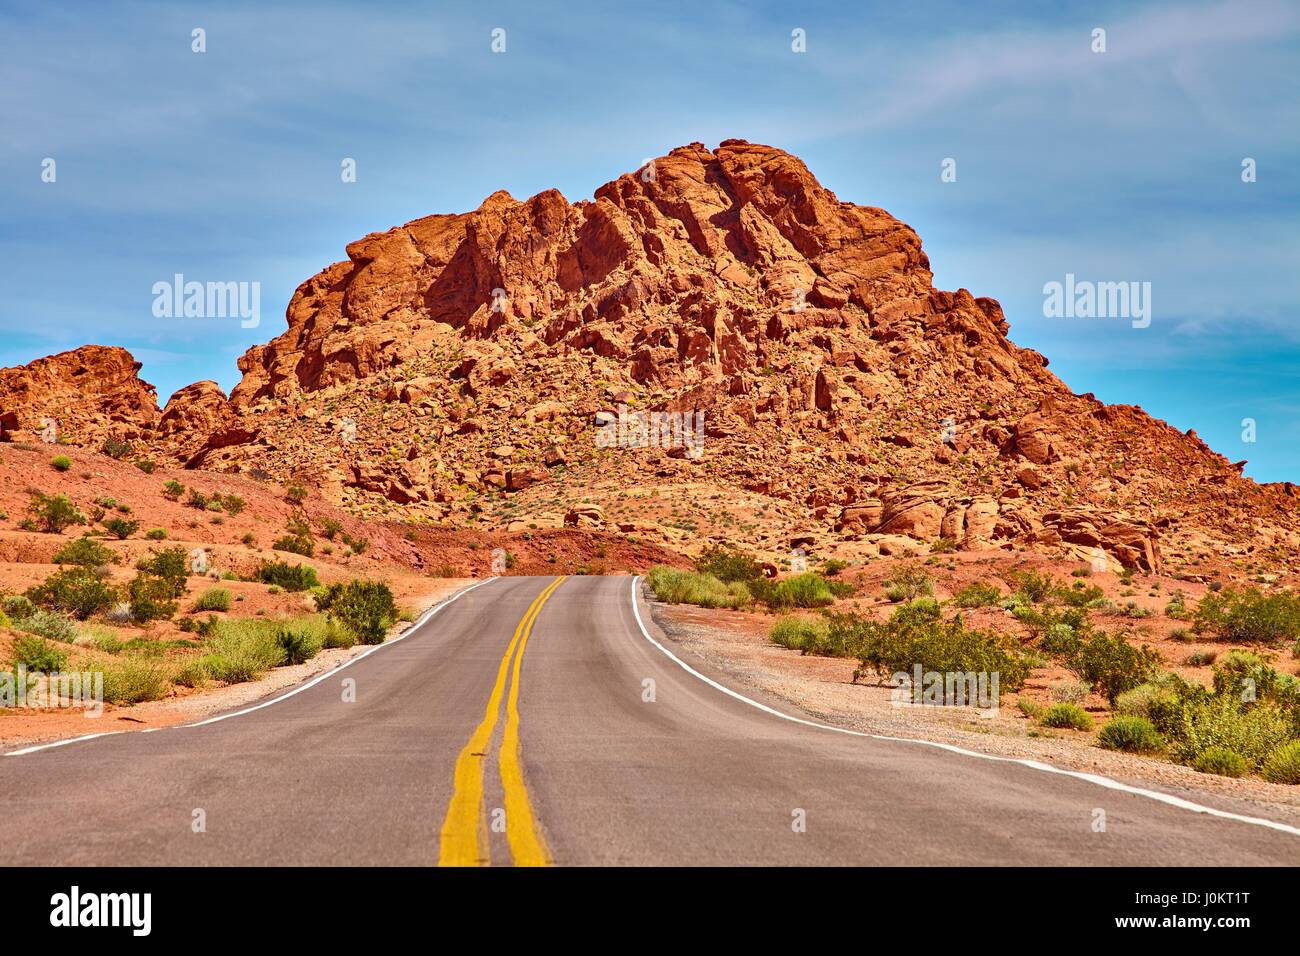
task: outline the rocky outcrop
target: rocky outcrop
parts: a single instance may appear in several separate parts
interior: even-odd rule
[[[20,367],[0,369],[0,441],[56,441],[99,448],[109,438],[124,442],[137,442],[151,437],[159,418],[155,388],[137,376],[142,364],[123,348],[92,345],[42,358]]]

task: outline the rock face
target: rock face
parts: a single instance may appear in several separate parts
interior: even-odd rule
[[[698,544],[735,535],[742,522],[725,520],[732,498],[759,513],[749,543],[787,549],[792,534],[814,534],[813,550],[832,538],[872,540],[896,554],[943,537],[964,548],[1031,547],[1076,556],[1098,549],[1121,564],[1150,568],[1206,539],[1242,547],[1262,533],[1272,542],[1297,542],[1295,490],[1255,485],[1192,433],[1182,434],[1139,410],[1071,393],[1038,353],[1014,346],[999,303],[964,291],[937,291],[917,233],[881,209],[842,202],[795,157],[771,147],[729,139],[713,150],[694,142],[598,188],[592,200],[571,203],[553,189],[521,202],[499,191],[470,213],[429,216],[351,243],[346,256],[301,285],[287,308],[287,331],[239,359],[243,377],[228,399],[210,382],[178,392],[157,424],[160,449],[192,467],[259,470],[318,483],[349,506],[412,511],[427,517],[530,527],[516,509],[527,506],[538,522],[645,527]],[[620,494],[663,487],[716,496],[692,522],[617,512]],[[153,427],[128,355],[101,349],[120,356],[106,382],[126,426]]]
[[[155,388],[137,377],[141,365],[123,348],[91,345],[37,360],[22,367],[0,369],[0,441],[60,441],[96,447],[109,438],[132,442],[150,438],[159,418]]]

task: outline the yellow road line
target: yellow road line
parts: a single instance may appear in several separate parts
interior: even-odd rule
[[[512,680],[507,701],[507,716],[499,757],[499,766],[504,794],[507,840],[515,866],[548,866],[552,860],[535,818],[524,782],[520,755],[518,699],[519,695],[521,663],[532,628],[541,610],[540,606],[524,629],[517,654],[514,659]]]
[[[483,761],[498,719],[511,659],[544,603],[565,578],[561,577],[545,588],[532,603],[518,625],[500,663],[495,683],[487,704],[484,717],[457,758],[454,771],[453,793],[440,833],[439,866],[473,866],[490,864],[490,858],[483,790]],[[511,803],[518,803],[517,795],[512,802],[507,788],[507,831],[510,827]],[[516,664],[512,700],[517,699],[518,664]],[[527,792],[523,790],[525,813],[527,809]],[[515,751],[518,746],[516,709]],[[517,786],[522,789],[521,776]]]

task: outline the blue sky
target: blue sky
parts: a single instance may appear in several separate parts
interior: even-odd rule
[[[1137,405],[1201,436],[1260,480],[1300,480],[1300,4],[1275,2],[794,4],[534,3],[7,3],[0,8],[0,365],[13,365],[92,341],[131,349],[162,397],[201,377],[232,387],[242,351],[281,332],[291,292],[357,238],[428,213],[469,210],[499,187],[521,199],[554,185],[572,200],[678,144],[740,137],[794,151],[839,198],[884,207],[920,232],[940,286],[1000,299],[1017,343],[1042,351],[1073,390]],[[244,330],[236,319],[155,319],[151,287],[178,272],[197,280],[261,282],[262,325]],[[1123,320],[1044,318],[1042,286],[1069,273],[1086,280],[1151,282],[1153,323],[1142,330]],[[357,160],[357,183],[340,182],[342,158]],[[207,53],[190,52],[193,28],[206,29]],[[1242,158],[1257,160],[1258,181],[1241,182]],[[957,182],[940,182],[940,162],[957,160]],[[493,28],[506,29],[506,53],[490,52]],[[57,160],[57,182],[41,182],[43,158]],[[1256,419],[1257,442],[1242,442],[1242,418]],[[791,52],[793,29],[806,30],[807,53]],[[1105,28],[1107,53],[1092,53],[1092,32]]]

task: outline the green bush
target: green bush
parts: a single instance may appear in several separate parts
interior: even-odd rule
[[[247,503],[242,497],[232,494],[227,494],[221,497],[221,501],[227,513],[232,516],[238,516],[245,508]]]
[[[994,606],[1002,600],[1002,592],[997,586],[989,582],[977,581],[964,588],[955,594],[951,600],[954,605],[961,608],[976,608]]]
[[[168,536],[167,530],[162,528],[153,528],[146,532],[145,537],[151,540],[165,540]]]
[[[398,613],[391,590],[385,583],[354,580],[344,584],[330,584],[316,599],[318,608],[327,612],[330,618],[339,622],[350,631],[364,644],[377,644],[383,642],[389,629],[397,619]]]
[[[95,569],[76,566],[59,571],[47,578],[45,582],[28,590],[25,595],[35,604],[68,613],[82,620],[107,609],[118,601],[117,589],[106,582]]]
[[[117,563],[119,559],[115,553],[93,538],[83,537],[70,542],[58,551],[53,558],[54,562],[61,565],[66,564],[95,568]]]
[[[1123,636],[1094,632],[1084,639],[1066,665],[1082,679],[1089,683],[1113,705],[1119,695],[1146,682],[1157,673],[1161,660],[1159,653],[1146,645],[1134,647]]]
[[[152,474],[155,470],[157,466],[155,462],[147,459],[137,459],[134,463],[135,466],[145,474]]]
[[[129,705],[163,698],[169,693],[171,682],[167,669],[161,662],[142,660],[138,658],[124,658],[102,669],[104,677],[104,697],[106,701],[119,705]],[[100,669],[92,665],[85,669]]]
[[[106,438],[100,450],[106,455],[117,460],[121,460],[131,453],[132,449],[130,444],[113,437]]]
[[[1250,771],[1249,763],[1240,755],[1225,747],[1214,745],[1208,747],[1190,761],[1190,767],[1199,772],[1233,778],[1240,778]]]
[[[18,630],[45,638],[71,644],[78,636],[78,629],[76,623],[69,616],[35,608],[31,614],[14,622],[12,626]]]
[[[1047,708],[1040,719],[1041,726],[1055,728],[1066,728],[1080,730],[1090,730],[1094,724],[1090,715],[1081,707],[1075,704],[1067,703],[1056,703]]]
[[[309,590],[320,586],[315,569],[308,565],[293,565],[280,561],[267,561],[261,563],[253,576],[259,582],[279,587],[286,591],[297,592]]]
[[[1294,725],[1284,712],[1269,704],[1261,704],[1245,709],[1231,696],[1215,696],[1203,701],[1189,703],[1182,708],[1173,733],[1166,733],[1173,759],[1187,764],[1210,746],[1222,746],[1242,756],[1253,767],[1260,765],[1272,751],[1294,736]]]
[[[143,623],[155,620],[169,619],[175,614],[178,607],[172,583],[165,578],[142,571],[135,576],[128,587],[128,600],[131,618],[135,621]]]
[[[66,669],[68,662],[67,654],[45,639],[33,635],[17,637],[13,646],[13,666],[23,666],[29,671],[36,671],[46,673],[60,672]]]
[[[1261,775],[1269,782],[1293,785],[1300,784],[1300,740],[1292,740],[1275,749],[1263,764]]]
[[[911,673],[917,664],[926,672],[999,674],[999,691],[1014,691],[1021,688],[1031,669],[1030,663],[1013,641],[992,631],[967,629],[961,616],[944,621],[937,603],[932,600],[921,600],[898,608],[887,622],[881,623],[849,613],[830,613],[828,640],[833,646],[843,646],[847,654],[858,658],[860,664],[854,679],[869,673],[887,677],[899,672]]]
[[[137,532],[140,526],[140,521],[116,517],[103,522],[103,527],[111,534],[119,540],[125,540]]]
[[[821,563],[820,568],[821,573],[828,577],[835,577],[849,567],[849,562],[841,559],[827,559]]]
[[[190,488],[185,502],[187,506],[200,510],[206,510],[211,499],[207,494],[201,492],[195,488]]]
[[[1063,589],[1054,576],[1032,569],[1011,571],[1006,576],[1007,581],[1024,600],[1030,603],[1042,603],[1058,596]]]
[[[229,611],[232,603],[232,595],[229,590],[222,588],[211,588],[197,598],[192,609],[194,612],[209,611]]]
[[[275,550],[299,554],[303,556],[310,557],[314,555],[314,543],[310,531],[310,527],[306,520],[300,516],[294,516],[289,519],[288,524],[289,533],[273,542],[272,547]]]
[[[763,577],[762,567],[754,558],[734,548],[713,546],[705,549],[695,563],[695,570],[701,574],[710,575],[726,583],[751,581]]]
[[[288,501],[293,504],[298,505],[302,504],[307,499],[308,495],[307,490],[302,483],[295,481],[290,484],[286,489],[285,496]]]
[[[1218,656],[1216,652],[1212,651],[1197,651],[1186,657],[1186,663],[1188,666],[1199,667],[1209,666],[1215,662]]]
[[[34,492],[31,497],[27,510],[35,527],[46,533],[60,534],[68,526],[86,524],[86,518],[67,497],[61,494],[48,496],[40,492]]]
[[[276,642],[284,654],[284,665],[295,665],[304,663],[312,658],[322,649],[323,641],[313,632],[301,629],[283,628],[276,632]]]
[[[1208,631],[1222,640],[1237,643],[1276,644],[1285,641],[1293,641],[1300,637],[1300,599],[1288,592],[1265,595],[1255,588],[1239,590],[1229,588],[1217,593],[1210,592],[1200,602],[1193,617],[1195,629],[1199,632]]]
[[[713,576],[660,565],[651,568],[646,578],[658,599],[667,603],[695,605],[708,608],[738,608],[748,606],[753,600],[746,584],[739,582],[726,583]]]
[[[169,597],[180,597],[186,593],[189,574],[189,557],[185,548],[180,545],[151,553],[150,557],[140,559],[135,566],[137,570],[160,578],[168,583]]]
[[[1152,702],[1176,692],[1158,679],[1154,681],[1149,681],[1119,694],[1112,706],[1113,711],[1118,714],[1145,718],[1150,716]]]
[[[1,595],[0,600],[0,610],[12,619],[17,620],[27,617],[37,611],[37,606],[26,597],[19,595]]]
[[[771,587],[749,587],[755,596],[774,609],[801,608],[814,608],[827,606],[833,603],[836,596],[833,584],[815,572],[804,572],[781,580],[773,584],[766,582]]]
[[[1285,707],[1293,707],[1300,704],[1300,680],[1277,670],[1268,664],[1263,656],[1240,649],[1231,649],[1213,669],[1213,685],[1215,693],[1235,696],[1245,704],[1260,700],[1269,700]]]
[[[185,491],[185,486],[181,483],[173,479],[166,482],[163,486],[163,496],[173,501],[177,501]]]
[[[884,588],[887,598],[894,603],[910,601],[920,597],[933,595],[933,579],[920,568],[905,565],[898,568],[884,581]]]
[[[1156,729],[1147,718],[1136,716],[1120,715],[1114,717],[1101,728],[1098,737],[1098,743],[1102,748],[1132,753],[1149,753],[1157,751],[1163,747],[1163,741]]]
[[[770,640],[779,645],[806,653],[823,654],[827,653],[828,645],[827,640],[829,628],[826,619],[797,615],[788,615],[779,619],[770,631]]]
[[[64,472],[68,471],[72,466],[72,462],[67,456],[59,455],[51,459],[51,464],[57,471]]]

